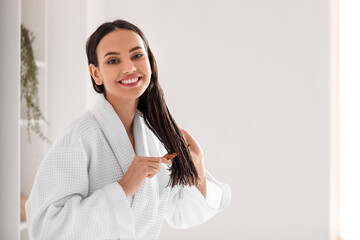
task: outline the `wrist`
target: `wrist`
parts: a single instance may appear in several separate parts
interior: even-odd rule
[[[202,178],[204,179],[200,179],[200,180],[196,186],[199,191],[201,192],[205,199],[207,194],[206,191],[206,178]]]
[[[199,178],[199,182],[204,182],[206,179],[206,175],[205,171],[199,171],[198,174]]]
[[[123,179],[125,178],[123,178],[119,180],[118,183],[121,187],[125,193],[125,194],[127,197],[130,196],[129,192],[126,186],[126,180]]]

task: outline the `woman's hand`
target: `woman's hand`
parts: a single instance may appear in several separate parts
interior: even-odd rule
[[[180,129],[184,137],[186,142],[189,144],[191,144],[190,148],[190,152],[195,166],[199,175],[200,179],[198,186],[197,186],[204,196],[205,198],[206,193],[202,191],[203,190],[198,187],[203,186],[207,187],[206,186],[205,184],[206,180],[206,176],[204,162],[203,157],[203,153],[200,146],[192,136],[186,130],[182,129]]]
[[[159,172],[161,167],[161,163],[169,164],[172,162],[165,158],[157,157],[151,157],[135,156],[128,170],[123,177],[123,178],[118,181],[127,196],[131,196],[131,195],[135,194],[142,184],[146,177],[151,178]]]

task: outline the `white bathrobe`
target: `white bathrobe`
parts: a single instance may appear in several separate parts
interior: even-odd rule
[[[184,229],[204,223],[220,211],[229,206],[231,197],[229,186],[214,179],[210,173],[206,171],[207,183],[207,196],[206,200],[196,187],[166,187],[169,181],[169,174],[168,165],[162,164],[161,169],[154,178],[146,178],[139,190],[132,197],[127,197],[118,182],[123,177],[130,165],[135,155],[158,157],[167,153],[162,144],[146,125],[139,112],[135,113],[133,127],[135,143],[135,153],[122,122],[109,102],[101,95],[98,102],[92,110],[85,113],[82,117],[68,125],[62,134],[58,136],[39,168],[32,190],[26,205],[27,220],[30,239],[54,240],[59,239],[71,240],[130,239],[156,239],[159,235],[164,219],[174,228]]]

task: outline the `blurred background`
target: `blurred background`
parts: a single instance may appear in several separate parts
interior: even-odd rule
[[[20,47],[20,23],[26,25],[36,37],[33,45],[39,71],[39,84],[40,107],[50,124],[40,121],[41,129],[52,142],[66,125],[92,107],[98,96],[92,88],[85,51],[87,37],[103,22],[124,19],[133,23],[143,30],[158,63],[159,77],[170,111],[181,127],[189,131],[199,142],[205,154],[205,166],[217,180],[229,184],[232,191],[231,206],[203,225],[186,230],[171,229],[165,222],[159,239],[180,239],[315,240],[335,239],[338,232],[337,132],[337,1],[333,0],[303,1],[266,0],[180,1],[68,0],[57,1],[37,0],[4,1],[0,4],[1,48],[1,141],[1,209],[5,214],[1,219],[1,239],[28,239],[26,222],[19,221],[20,205],[19,193],[29,194],[39,165],[50,144],[36,136],[28,143],[26,132],[27,120],[24,105],[20,100]]]

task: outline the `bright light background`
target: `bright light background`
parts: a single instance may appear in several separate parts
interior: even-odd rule
[[[340,73],[340,107],[339,111],[340,115],[339,139],[340,145],[339,153],[340,157],[340,235],[346,240],[360,239],[360,143],[360,13],[360,1],[356,0],[339,0],[339,28],[340,36],[339,41],[340,47],[339,51]]]

